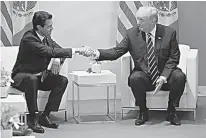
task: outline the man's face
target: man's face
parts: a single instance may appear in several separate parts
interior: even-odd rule
[[[137,23],[139,27],[140,30],[147,33],[151,31],[153,28],[152,27],[153,25],[152,20],[151,20],[147,17],[142,17],[144,16],[140,17],[137,17]]]
[[[45,23],[44,27],[41,27],[40,25],[39,30],[43,36],[50,36],[52,32],[53,28],[52,24],[53,25],[52,19],[49,19],[45,21]]]

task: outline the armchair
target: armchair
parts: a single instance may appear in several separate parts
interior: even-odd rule
[[[181,53],[180,60],[178,67],[182,69],[182,71],[186,74],[187,80],[184,92],[181,98],[179,108],[178,106],[177,110],[186,111],[193,111],[194,119],[195,121],[196,115],[197,100],[198,86],[198,50],[196,49],[190,49],[189,45],[179,44],[180,52]],[[130,88],[127,84],[127,81],[131,71],[134,67],[134,64],[131,57],[129,53],[127,53],[121,57],[121,82],[122,86],[121,101],[122,117],[123,119],[123,114],[125,109],[138,109],[138,107],[135,107],[135,99],[132,92]],[[167,108],[168,101],[169,91],[160,91],[155,95],[153,95],[151,91],[147,91],[147,107],[151,110],[166,110]]]
[[[10,47],[2,47],[0,48],[1,56],[1,63],[7,71],[11,72],[16,60],[17,55],[19,48],[18,46],[12,46]],[[38,96],[37,100],[38,106],[39,111],[43,111],[46,104],[47,103],[50,92],[49,91],[47,92],[39,90],[38,92]],[[65,111],[65,122],[67,119],[67,115],[66,111],[67,107],[67,89],[66,89],[64,94],[62,98],[61,105],[60,103],[59,111]],[[68,64],[67,59],[66,59],[60,73],[61,74],[67,77],[68,77]],[[8,93],[20,94],[21,93],[22,95],[22,92],[12,87],[10,87],[6,90],[8,90]]]

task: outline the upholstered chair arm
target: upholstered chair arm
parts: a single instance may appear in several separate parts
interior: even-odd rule
[[[190,49],[190,50],[187,57],[186,72],[187,81],[186,86],[188,98],[187,100],[189,101],[188,104],[190,108],[196,108],[197,99],[198,91],[198,50],[196,49]]]

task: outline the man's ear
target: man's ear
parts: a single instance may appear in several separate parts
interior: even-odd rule
[[[156,18],[153,18],[152,20],[152,24],[156,24],[157,22]]]
[[[41,25],[37,25],[37,29],[40,30],[42,30],[42,26]]]

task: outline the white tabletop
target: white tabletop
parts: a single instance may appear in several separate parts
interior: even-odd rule
[[[116,83],[116,75],[110,71],[108,70],[101,70],[101,73],[89,73],[85,71],[74,71],[71,73],[70,73],[73,77],[72,76],[72,80],[79,84],[95,84],[110,83]]]
[[[35,136],[12,136],[12,138],[35,138]]]
[[[19,103],[25,103],[25,99],[23,95],[9,95],[5,98],[1,98],[0,101],[1,103],[4,102],[8,103],[13,102],[11,103],[15,102],[19,102],[17,103],[21,102]]]
[[[93,72],[90,73],[86,71],[73,71],[72,74],[79,76],[95,76],[108,75],[113,74],[111,71],[107,70],[101,70],[101,73],[91,73]]]
[[[8,95],[7,98],[1,98],[0,101],[1,104],[8,104],[15,108],[19,113],[23,113],[27,111],[26,108],[27,110],[27,106],[26,101],[23,95]]]

